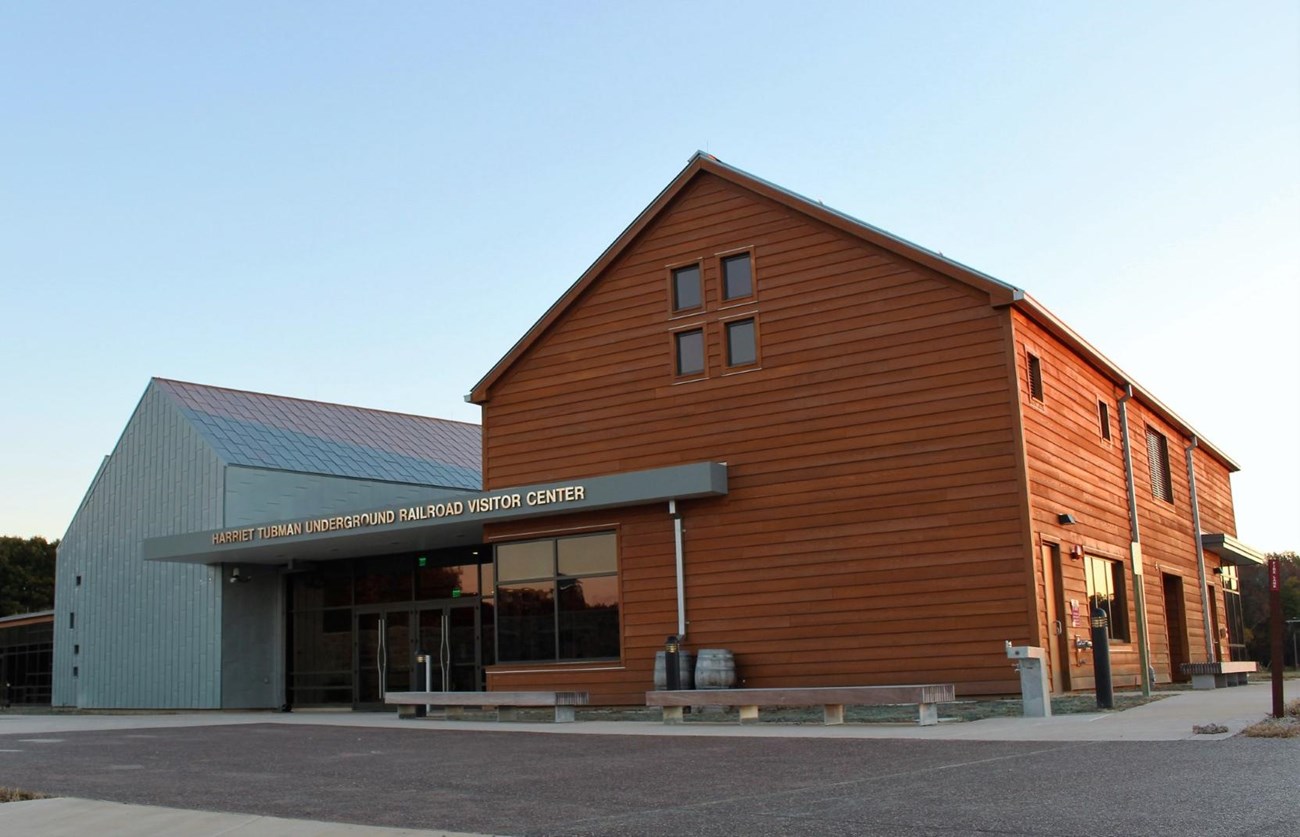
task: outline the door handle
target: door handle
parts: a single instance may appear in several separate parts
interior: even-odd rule
[[[385,619],[380,617],[378,621],[378,629],[376,656],[377,660],[377,668],[379,679],[379,687],[381,698],[386,694],[386,643],[385,639],[386,629]]]
[[[1054,634],[1057,636],[1063,635],[1063,622],[1060,620],[1054,620],[1053,625]]]
[[[450,691],[450,669],[451,657],[449,635],[450,621],[448,612],[444,610],[442,617],[442,626],[440,650],[439,654],[442,671],[443,691]]]

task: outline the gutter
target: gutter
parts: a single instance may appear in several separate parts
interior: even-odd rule
[[[676,574],[677,614],[677,636],[679,642],[685,640],[687,629],[685,602],[684,564],[684,540],[683,517],[677,508],[677,501],[669,499],[668,510],[674,524],[675,566]]]
[[[1124,396],[1119,397],[1117,404],[1120,420],[1131,538],[1130,549],[1131,563],[1134,582],[1135,609],[1138,625],[1138,638],[1142,688],[1144,697],[1150,697],[1152,693],[1152,674],[1150,660],[1145,601],[1145,589],[1140,532],[1135,490],[1131,443],[1127,410],[1127,402],[1135,396],[1132,384],[1124,383]]]
[[[1210,607],[1204,549],[1201,537],[1201,527],[1199,515],[1199,507],[1194,468],[1193,452],[1198,446],[1198,439],[1194,434],[1185,449],[1186,466],[1188,475],[1194,539],[1195,543],[1205,639],[1207,662],[1216,662],[1213,631],[1210,614]]]

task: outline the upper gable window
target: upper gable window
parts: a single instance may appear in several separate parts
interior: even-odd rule
[[[725,324],[726,347],[728,367],[752,366],[758,363],[756,329],[755,319],[751,317],[745,319],[732,321]]]
[[[1146,437],[1150,478],[1153,496],[1170,503],[1174,501],[1172,489],[1167,437],[1163,434],[1148,425],[1146,429]]]
[[[675,332],[674,336],[675,346],[675,367],[677,376],[682,377],[701,374],[705,369],[704,346],[704,334],[702,328],[693,329]]]
[[[700,266],[696,264],[671,270],[672,311],[677,312],[700,308],[702,304],[702,291]]]
[[[750,297],[754,295],[751,254],[747,252],[724,257],[721,261],[723,281],[723,301],[728,301]]]
[[[1034,401],[1041,403],[1044,401],[1044,394],[1041,364],[1040,358],[1036,355],[1029,353],[1027,358],[1030,397]]]

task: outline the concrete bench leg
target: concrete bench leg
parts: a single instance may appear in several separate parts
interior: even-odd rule
[[[398,706],[397,713],[399,718],[412,718],[416,717],[417,705],[409,705],[403,704]]]
[[[555,708],[555,723],[570,723],[575,722],[576,718],[575,708],[572,706],[557,706]]]
[[[682,724],[684,719],[683,707],[677,706],[662,706],[662,716],[664,724]]]
[[[742,724],[758,722],[759,710],[759,706],[739,706],[739,720]]]
[[[1192,679],[1193,689],[1200,690],[1216,688],[1216,677],[1212,674],[1193,674]]]
[[[923,703],[918,705],[919,715],[918,723],[923,726],[934,725],[938,725],[938,715],[937,704],[931,703]]]
[[[842,725],[844,722],[844,705],[823,705],[824,721],[824,725]]]
[[[518,710],[514,707],[496,707],[498,721],[514,721],[518,720]]]

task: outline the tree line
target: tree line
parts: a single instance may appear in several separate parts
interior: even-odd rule
[[[23,538],[0,535],[0,617],[54,609],[55,572],[57,540],[50,542],[41,537]]]
[[[1245,639],[1249,658],[1264,666],[1271,664],[1270,608],[1270,593],[1268,587],[1268,566],[1251,566],[1239,569]],[[1300,619],[1300,557],[1295,552],[1271,553],[1268,558],[1279,558],[1281,601],[1284,621]],[[1296,665],[1290,631],[1300,630],[1300,625],[1289,626],[1284,624],[1284,636],[1285,664]]]

